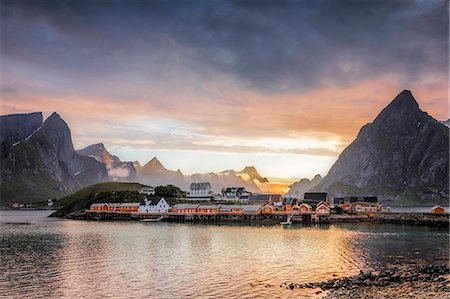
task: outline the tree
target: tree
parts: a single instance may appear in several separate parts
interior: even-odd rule
[[[181,189],[173,185],[171,185],[161,186],[163,185],[155,187],[155,195],[167,198],[172,197],[182,197],[182,193]]]

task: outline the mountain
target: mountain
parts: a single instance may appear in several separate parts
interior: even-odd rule
[[[140,167],[139,163],[134,162],[139,182],[152,186],[161,185],[171,184],[177,186],[184,186],[185,184],[184,176],[180,170],[174,171],[166,169],[156,157],[152,159],[142,167]]]
[[[303,197],[305,192],[307,192],[314,187],[316,187],[322,180],[321,174],[317,174],[312,180],[310,180],[306,178],[302,179],[299,181],[294,183],[286,194],[286,196],[289,196],[298,198],[302,198]]]
[[[255,183],[256,184],[262,184],[267,183],[269,182],[267,178],[263,178],[258,172],[254,166],[247,166],[241,171],[237,172],[237,174],[241,176],[244,180],[249,180]]]
[[[6,115],[0,117],[0,141],[8,141],[14,143],[19,141],[25,139],[32,134],[41,127],[43,121],[43,117],[41,112],[34,112],[36,113]]]
[[[189,175],[185,175],[179,170],[175,171],[166,169],[158,159],[154,157],[142,167],[138,161],[132,162],[136,170],[139,182],[144,184],[153,186],[171,184],[177,186],[183,190],[188,190],[191,182],[210,182],[212,188],[215,193],[220,193],[223,188],[235,186],[238,187],[244,187],[251,192],[261,192],[266,189],[269,182],[267,179],[262,177],[253,166],[249,166],[240,171],[231,170],[227,170],[217,173],[213,172],[207,173],[200,173]]]
[[[1,150],[0,157],[2,162],[0,175],[1,181],[0,192],[1,204],[4,205],[13,202],[34,202],[59,197],[91,184],[108,180],[106,169],[104,165],[92,158],[77,154],[72,143],[70,129],[57,113],[54,113],[43,122],[39,122],[39,118],[42,114],[34,114],[28,117],[20,114],[3,116],[0,117],[0,123],[15,123],[20,124],[24,119],[30,120],[31,124],[23,124],[16,127],[8,126],[2,134],[6,138],[1,140]]]
[[[387,107],[383,109],[373,122],[362,127],[356,139],[344,150],[316,190],[328,191],[333,196],[358,195],[374,195],[385,201],[389,201],[395,204],[432,204],[439,203],[448,204],[449,194],[449,128],[437,121],[426,113],[422,111],[410,91],[405,90],[398,95]]]
[[[135,168],[132,162],[122,162],[117,156],[111,155],[104,145],[103,143],[98,143],[77,151],[81,155],[95,158],[98,161],[105,164],[109,176],[109,180],[113,181],[124,182],[133,182],[137,181],[137,176]]]
[[[231,170],[227,170],[217,173],[212,172],[203,174],[194,174],[185,178],[190,182],[198,182],[205,181],[210,182],[212,188],[215,193],[220,193],[223,188],[232,187],[245,187],[248,191],[253,192],[262,192],[265,186],[269,182],[267,179],[260,176],[255,167],[251,166],[246,166],[243,170],[239,171]]]

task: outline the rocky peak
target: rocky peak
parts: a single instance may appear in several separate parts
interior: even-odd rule
[[[71,159],[75,151],[72,141],[71,137],[71,133],[69,128],[66,122],[55,112],[46,119],[42,127],[42,132],[46,135],[57,150],[58,154],[62,161],[67,161]]]
[[[322,180],[322,176],[319,174],[317,174],[317,176],[316,174],[312,180],[313,182],[317,181],[321,181]]]
[[[246,174],[250,177],[251,180],[256,180],[260,182],[261,183],[265,183],[269,182],[267,178],[263,178],[258,172],[254,166],[247,166],[241,171],[237,173]]]
[[[414,120],[419,117],[423,117],[425,113],[420,110],[419,105],[409,90],[405,90],[398,94],[395,98],[388,106],[384,108],[374,121],[374,123],[382,123],[394,121],[396,122],[409,120],[413,119]]]
[[[43,119],[42,112],[33,112],[35,113],[23,114],[15,114],[0,116],[0,141],[7,141],[13,143],[21,141],[28,137],[38,130],[42,125]]]
[[[363,127],[357,137],[342,153],[323,180],[317,189],[328,193],[332,196],[365,196],[370,195],[377,196],[383,200],[400,200],[404,203],[412,203],[416,204],[448,202],[449,144],[449,129],[421,110],[417,102],[409,91],[403,91],[378,115],[374,122]]]
[[[167,170],[156,157],[154,157],[147,163],[143,166],[143,169],[146,171],[163,171]]]

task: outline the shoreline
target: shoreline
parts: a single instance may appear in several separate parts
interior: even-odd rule
[[[134,213],[112,213],[83,211],[76,213],[71,213],[67,215],[60,215],[56,212],[48,217],[55,217],[68,219],[81,220],[106,221],[136,221],[153,218],[162,218],[159,220],[164,222],[187,223],[207,223],[228,224],[232,223],[251,224],[280,224],[283,222],[282,217],[286,217],[286,215],[282,216],[274,214],[272,218],[267,215],[252,215],[248,217],[243,217],[239,219],[233,218],[232,219],[225,215],[215,214],[206,215],[204,214],[181,215],[177,214],[162,214],[154,213],[150,214]],[[318,223],[324,224],[355,223],[377,223],[400,224],[426,226],[445,227],[449,227],[449,214],[415,213],[373,213],[371,214],[357,214],[353,215],[343,214],[331,214],[327,217],[322,219]],[[292,224],[313,224],[317,223],[308,218],[301,221],[293,221]]]
[[[349,277],[328,280],[323,282],[311,283],[284,283],[278,287],[292,290],[297,289],[315,289],[315,294],[325,299],[350,298],[448,298],[450,290],[450,277],[448,264],[427,264],[423,261],[421,265],[413,264],[388,264],[381,269],[376,270],[372,269],[362,269],[359,274]],[[264,287],[277,287],[272,285],[267,285]]]

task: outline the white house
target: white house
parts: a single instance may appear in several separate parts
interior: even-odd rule
[[[187,198],[200,198],[207,199],[212,197],[213,196],[213,192],[211,186],[209,182],[200,182],[198,183],[191,183],[190,187],[190,191],[187,194]]]
[[[245,188],[246,187],[229,187],[225,189],[223,193],[225,197],[225,199],[230,200],[238,200],[243,202],[244,201],[248,201],[250,194]]]
[[[155,195],[155,188],[150,186],[146,186],[139,190],[139,193],[148,195],[149,196]]]
[[[149,212],[166,213],[168,212],[170,207],[169,205],[163,197],[154,197],[152,198],[146,198],[139,206],[138,212],[147,213]]]

